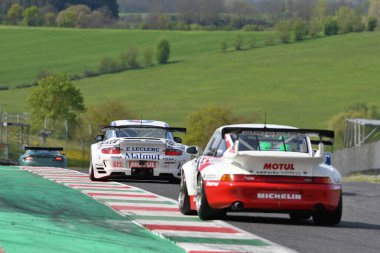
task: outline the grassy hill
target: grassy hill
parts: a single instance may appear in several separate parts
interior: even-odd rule
[[[379,106],[380,81],[380,52],[378,48],[380,41],[380,33],[370,33],[352,34],[322,38],[298,43],[259,48],[251,50],[219,52],[219,42],[225,39],[231,43],[236,33],[232,32],[185,32],[153,31],[91,30],[68,30],[46,29],[0,28],[1,34],[5,31],[15,37],[29,35],[30,40],[23,39],[21,52],[15,46],[12,54],[0,46],[2,56],[0,66],[2,70],[1,85],[6,80],[14,85],[20,81],[31,80],[36,70],[50,67],[54,70],[61,70],[70,73],[83,72],[83,65],[91,68],[95,67],[99,59],[107,55],[116,56],[130,45],[154,47],[158,38],[162,36],[168,38],[172,45],[172,64],[79,80],[74,83],[82,90],[87,106],[95,104],[107,99],[125,100],[136,113],[146,119],[158,119],[167,121],[173,125],[184,125],[189,112],[199,109],[208,104],[223,104],[231,108],[236,114],[263,121],[263,114],[267,113],[267,122],[307,127],[324,128],[331,116],[343,110],[345,106],[354,102],[365,102]],[[24,100],[29,89],[14,89],[7,91],[0,91],[0,101],[7,104],[6,111],[27,111]],[[3,70],[12,59],[23,59],[23,53],[30,51],[29,65],[24,65],[25,76]],[[2,40],[2,44],[11,47],[11,39]],[[60,46],[46,45],[46,40],[57,42]],[[258,33],[259,40],[263,40],[265,34]],[[30,63],[34,56],[37,67]],[[52,62],[46,59],[50,57],[57,58]],[[45,54],[43,48],[50,48]],[[246,41],[249,33],[244,33]],[[36,49],[41,55],[33,53]]]

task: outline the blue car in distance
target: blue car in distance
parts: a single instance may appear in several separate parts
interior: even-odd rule
[[[49,167],[54,167],[67,168],[67,160],[66,156],[62,154],[63,148],[61,147],[37,147],[27,146],[24,148],[26,152],[19,157],[19,166],[26,166]]]

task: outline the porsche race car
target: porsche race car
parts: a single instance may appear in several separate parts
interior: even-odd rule
[[[67,160],[66,156],[59,151],[63,151],[63,147],[45,147],[35,146],[37,147],[29,146],[24,147],[25,151],[26,152],[19,157],[19,166],[29,166],[50,167],[54,167],[67,168]]]
[[[334,132],[325,130],[299,129],[287,126],[259,124],[241,124],[221,127],[217,129],[209,141],[202,155],[188,162],[183,165],[178,203],[180,211],[186,215],[198,213],[199,217],[204,220],[222,218],[227,211],[288,213],[292,220],[305,220],[312,217],[315,224],[320,225],[333,225],[340,222],[342,214],[342,196],[341,175],[335,168],[325,162],[324,149],[326,144],[332,144]]]
[[[180,169],[183,164],[191,159],[191,155],[185,152],[186,146],[182,144],[181,138],[173,136],[173,132],[186,132],[186,128],[175,128],[171,127],[166,123],[161,121],[145,120],[118,120],[113,122],[108,126],[101,129],[106,133],[96,136],[97,143],[91,145],[91,160],[89,170],[90,179],[94,181],[106,180],[110,178],[125,178],[123,177],[151,179],[160,177],[174,181],[180,180]]]

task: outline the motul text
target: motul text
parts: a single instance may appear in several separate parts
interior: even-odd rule
[[[265,163],[263,169],[266,170],[295,170],[294,165],[295,164],[289,163]]]

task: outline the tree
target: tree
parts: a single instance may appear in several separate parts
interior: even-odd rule
[[[30,107],[33,120],[37,125],[41,126],[45,119],[49,120],[52,130],[56,129],[60,123],[66,120],[70,124],[73,129],[77,125],[78,113],[84,112],[85,108],[82,94],[79,89],[74,86],[70,81],[68,76],[62,72],[45,77],[38,82],[38,86],[32,88],[27,98],[27,101]]]
[[[339,146],[343,145],[345,126],[345,120],[351,118],[357,118],[376,119],[380,118],[380,113],[377,108],[377,107],[373,105],[369,105],[365,103],[354,103],[345,107],[343,112],[339,113],[331,118],[329,121],[329,127],[335,131],[335,143]]]
[[[34,6],[27,8],[23,13],[24,23],[28,26],[41,26],[43,23],[43,16],[40,11],[36,6]]]
[[[306,25],[304,21],[300,19],[294,19],[293,22],[292,26],[294,31],[294,37],[296,41],[299,41],[304,40],[307,35],[307,30],[308,32]]]
[[[234,41],[234,46],[236,50],[241,50],[243,45],[243,39],[241,34],[236,34]]]
[[[337,22],[339,30],[342,33],[349,33],[354,31],[354,26],[358,21],[358,17],[356,14],[355,10],[351,8],[346,6],[341,6],[343,7],[340,7],[336,14],[337,18]]]
[[[23,10],[21,6],[19,4],[15,3],[14,3],[8,10],[6,14],[5,18],[9,24],[15,25],[19,23],[21,21],[22,17]]]
[[[368,31],[374,31],[376,29],[377,23],[377,19],[373,17],[369,17],[368,19],[368,23],[367,27]]]
[[[187,123],[188,133],[185,138],[187,143],[193,145],[197,145],[204,148],[215,129],[221,126],[240,122],[243,120],[233,116],[230,109],[226,107],[219,105],[210,105],[204,108],[199,109],[201,110],[191,112],[187,118]]]
[[[126,103],[121,100],[111,99],[113,100],[107,100],[99,104],[92,105],[88,107],[87,111],[81,118],[81,123],[84,129],[90,128],[92,132],[98,132],[101,127],[108,126],[111,122],[115,120],[126,119],[132,119],[136,118],[136,113],[132,112]],[[94,136],[88,136],[92,138]]]
[[[324,25],[324,31],[325,35],[330,36],[330,35],[334,35],[338,34],[339,28],[338,29],[338,24],[336,18],[332,17],[330,17],[326,19]]]
[[[370,0],[370,3],[368,11],[368,16],[375,18],[377,21],[378,22],[380,22],[380,0]],[[378,24],[380,23],[376,23]]]
[[[152,66],[153,62],[152,60],[153,58],[153,53],[151,48],[144,48],[143,51],[143,60],[144,66]]]
[[[159,64],[165,64],[168,62],[170,54],[170,45],[169,41],[163,38],[160,38],[157,44],[157,60]]]
[[[289,20],[282,20],[276,23],[276,28],[278,35],[279,38],[282,43],[289,43],[291,38],[292,22]]]

